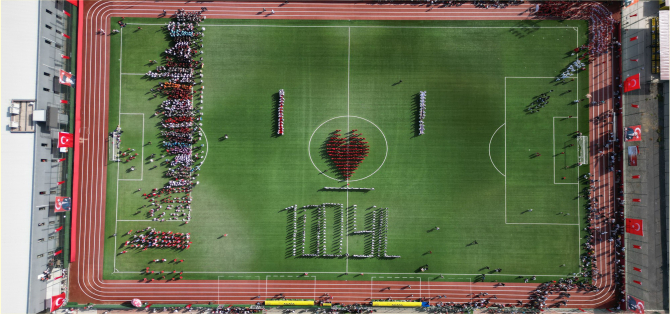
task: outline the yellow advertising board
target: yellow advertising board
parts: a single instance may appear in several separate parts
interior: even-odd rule
[[[388,307],[420,307],[422,306],[422,302],[409,302],[389,301],[373,301],[373,306]]]
[[[265,303],[266,306],[313,306],[315,301],[311,300],[306,300],[302,301],[298,300],[266,300]]]

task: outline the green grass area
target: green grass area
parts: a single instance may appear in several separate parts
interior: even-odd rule
[[[204,42],[204,97],[203,136],[205,160],[193,194],[191,223],[149,221],[143,192],[165,185],[165,166],[147,159],[150,154],[162,155],[157,117],[152,117],[163,98],[154,98],[149,90],[160,82],[137,76],[155,67],[146,63],[170,46],[158,25],[145,25],[137,32],[133,23],[156,24],[156,19],[124,19],[131,25],[111,38],[110,87],[110,131],[120,124],[124,131],[121,149],[134,148],[143,157],[126,163],[109,163],[108,170],[105,235],[121,234],[105,239],[105,279],[140,279],[142,268],[184,271],[185,279],[288,279],[387,280],[391,279],[477,281],[485,266],[504,269],[500,274],[488,274],[485,280],[520,281],[519,275],[539,275],[538,280],[561,277],[578,271],[584,209],[578,198],[578,175],[589,167],[572,167],[577,161],[577,146],[572,133],[578,129],[588,135],[588,113],[585,103],[571,103],[588,93],[588,72],[580,72],[578,80],[556,83],[553,78],[575,59],[570,50],[586,41],[587,25],[582,21],[289,21],[207,20]],[[388,207],[388,253],[402,258],[304,258],[292,256],[293,212],[284,208],[324,203],[344,204],[342,213],[335,207],[326,208],[326,250],[331,255],[339,252],[339,231],[344,228],[343,251],[353,255],[370,254],[372,234],[351,234],[355,230],[369,230]],[[375,188],[371,191],[327,191],[322,188],[345,186],[324,154],[323,146],[330,132],[356,129],[370,144],[370,153],[351,179],[349,187]],[[193,244],[189,250],[148,249],[119,255],[128,230],[144,229],[149,225],[162,231],[191,232]],[[316,209],[299,210],[300,217],[307,215],[305,253],[316,253]],[[427,91],[426,135],[417,136],[418,91]],[[285,89],[285,136],[276,136],[277,90]],[[523,111],[537,96],[552,89],[550,103],[538,113]],[[155,258],[184,259],[184,264],[150,265]],[[422,265],[430,265],[427,272],[418,271]],[[537,151],[543,156],[530,158]],[[139,170],[126,172],[133,165]]]

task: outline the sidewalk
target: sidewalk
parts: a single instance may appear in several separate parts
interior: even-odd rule
[[[626,251],[626,290],[628,294],[644,301],[646,310],[662,310],[668,302],[668,297],[665,291],[664,285],[667,266],[664,262],[665,246],[663,239],[667,230],[667,215],[663,206],[666,188],[664,150],[660,145],[659,138],[662,134],[664,116],[667,112],[667,105],[659,104],[658,94],[663,92],[664,85],[660,80],[660,74],[652,74],[652,38],[651,19],[659,16],[659,5],[658,1],[642,1],[622,10],[622,79],[640,73],[641,89],[625,93],[623,97],[623,127],[641,125],[642,139],[637,142],[626,142],[622,156],[624,160],[625,206],[625,217],[644,220],[644,237],[627,234],[625,243]],[[639,146],[638,166],[628,166],[627,155],[627,146]],[[632,175],[640,175],[639,179],[632,179]],[[633,249],[633,245],[639,245],[641,249]],[[640,199],[640,202],[632,202],[634,198]],[[639,268],[643,271],[634,271],[633,267]],[[631,107],[638,104],[639,108]],[[637,40],[630,40],[637,36]]]

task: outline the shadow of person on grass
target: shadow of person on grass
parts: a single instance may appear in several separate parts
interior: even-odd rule
[[[271,137],[278,138],[276,137],[281,137],[281,135],[277,134],[279,126],[279,121],[278,123],[279,115],[279,102],[280,98],[279,96],[279,92],[277,92],[271,95],[271,104],[272,102],[271,111],[272,109],[271,120],[272,120],[270,124],[271,126]]]
[[[412,97],[411,114],[412,119],[412,123],[411,127],[412,127],[413,134],[412,138],[418,137],[420,134],[419,135],[420,117],[420,95],[419,93],[415,93]]]

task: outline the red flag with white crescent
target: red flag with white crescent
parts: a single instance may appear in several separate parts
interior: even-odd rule
[[[638,39],[638,36],[633,36],[635,37],[630,38],[630,41],[634,41]]]
[[[71,197],[63,196],[57,196],[55,200],[54,208],[54,212],[58,213],[61,212],[66,212],[71,210]]]
[[[59,250],[55,252],[54,255],[55,256],[56,256],[62,253],[63,251],[64,250]]]
[[[636,235],[643,236],[643,220],[639,219],[630,218],[626,218],[625,224],[627,234],[628,233],[630,233]]]
[[[55,228],[55,232],[59,232],[59,231],[63,230],[63,226],[58,227],[56,230]]]
[[[66,160],[66,158],[62,158],[57,160],[59,161],[57,162],[62,162]]]
[[[61,69],[59,73],[59,83],[68,86],[73,86],[75,83],[75,78],[72,74]]]
[[[61,185],[65,183],[67,181],[61,181],[56,183],[58,184],[56,185]]]
[[[624,84],[624,92],[628,92],[634,90],[640,89],[640,75],[639,73],[625,79]]]
[[[58,148],[65,147],[74,147],[73,134],[65,132],[59,132],[59,135]]]
[[[69,17],[71,17],[71,14],[68,12],[64,10],[63,9],[63,13],[67,15]]]
[[[638,314],[644,314],[645,312],[645,308],[644,303],[643,301],[632,296],[628,295],[628,309]]]
[[[70,59],[70,57],[65,55],[61,54],[61,58],[66,59]]]
[[[636,125],[634,126],[630,126],[625,128],[624,131],[624,139],[626,142],[633,141],[641,141],[641,125]]]
[[[51,302],[51,312],[53,312],[59,309],[64,303],[66,295],[65,293],[61,293],[61,294],[53,296],[52,295]]]

